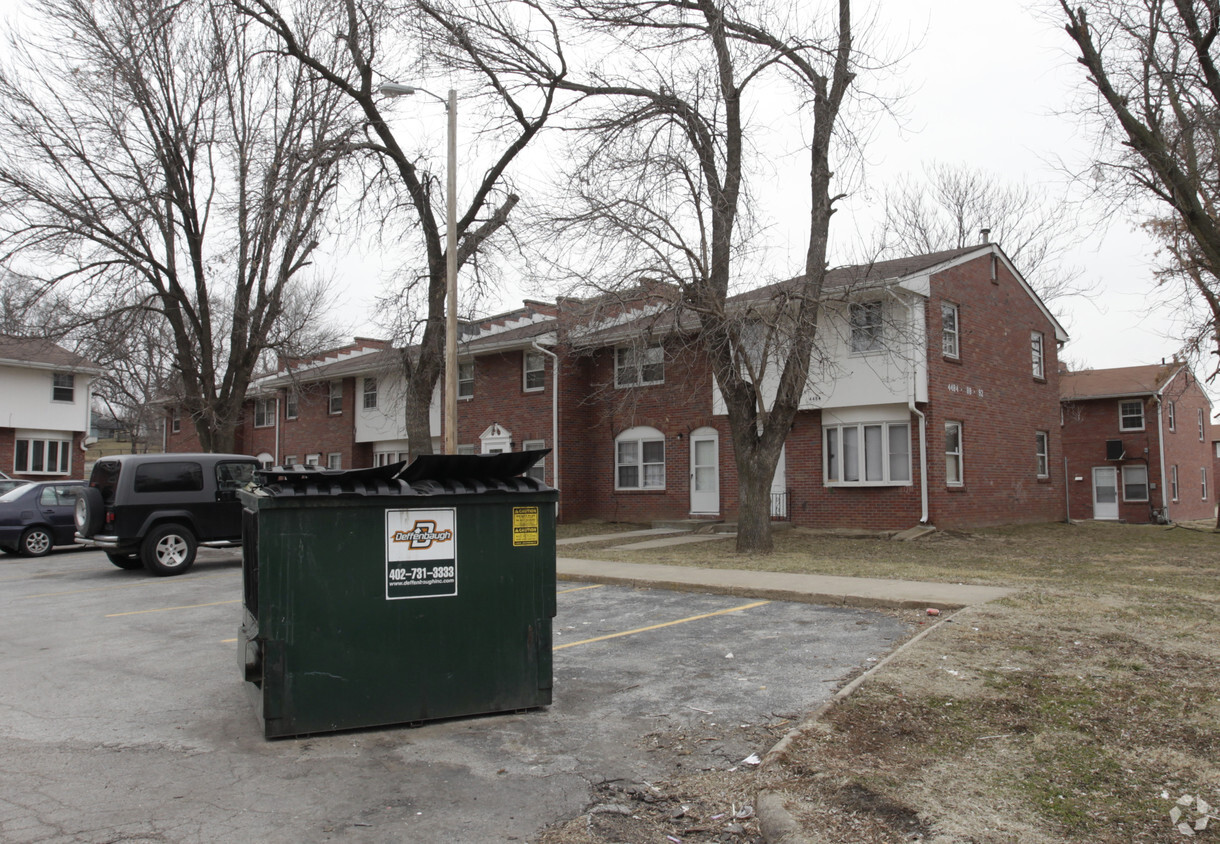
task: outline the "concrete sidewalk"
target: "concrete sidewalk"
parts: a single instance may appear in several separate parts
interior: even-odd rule
[[[952,609],[999,599],[1015,593],[1016,589],[973,585],[820,575],[703,568],[588,560],[560,557],[557,561],[558,577],[565,580],[706,592],[831,605],[867,607]]]

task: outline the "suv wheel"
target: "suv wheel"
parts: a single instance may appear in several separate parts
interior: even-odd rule
[[[76,531],[83,537],[91,537],[100,531],[104,510],[104,504],[100,490],[95,487],[85,487],[78,495],[74,505],[74,523]]]
[[[49,530],[43,527],[30,527],[22,534],[19,546],[19,552],[22,556],[33,557],[40,557],[46,555],[50,550],[53,544],[53,539]]]
[[[197,541],[190,529],[178,524],[168,524],[155,527],[142,542],[140,555],[144,566],[150,573],[161,576],[176,575],[187,571],[194,562],[197,548]]]
[[[143,562],[137,554],[118,552],[106,552],[107,558],[116,566],[122,569],[129,570],[135,570],[143,567]]]

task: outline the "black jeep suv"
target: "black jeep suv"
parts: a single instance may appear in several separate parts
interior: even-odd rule
[[[252,481],[257,462],[254,457],[234,454],[148,454],[105,457],[95,463],[87,486],[75,502],[76,543],[101,547],[116,566],[126,569],[145,568],[155,575],[174,575],[184,573],[193,564],[198,546],[227,547],[241,545],[241,505],[235,492]]]

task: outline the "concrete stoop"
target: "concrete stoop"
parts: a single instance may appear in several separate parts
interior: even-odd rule
[[[706,532],[723,523],[723,520],[711,518],[707,519],[689,518],[685,519],[671,519],[653,520],[650,524],[653,529],[662,529],[676,531]]]

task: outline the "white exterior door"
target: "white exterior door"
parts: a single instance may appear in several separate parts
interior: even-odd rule
[[[789,519],[786,477],[786,444],[781,450],[777,463],[771,487],[771,510],[770,515],[774,518]]]
[[[1118,496],[1118,473],[1116,468],[1111,466],[1104,467],[1094,467],[1092,471],[1093,481],[1093,518],[1099,520],[1115,520],[1119,519]]]
[[[701,428],[692,433],[690,438],[691,458],[690,513],[695,514],[719,514],[719,503],[718,431],[711,428]]]

